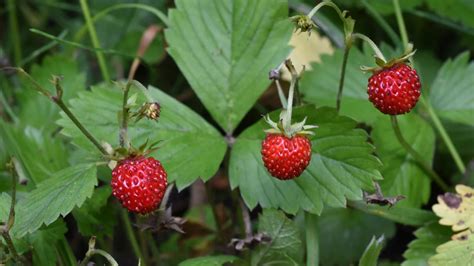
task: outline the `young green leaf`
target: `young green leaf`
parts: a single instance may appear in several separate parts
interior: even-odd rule
[[[430,98],[431,103],[434,109],[438,112],[441,117],[452,121],[474,126],[474,93],[472,93],[472,84],[474,84],[474,63],[469,61],[469,52],[466,52],[459,55],[452,60],[447,60],[438,72],[431,89]]]
[[[175,181],[179,190],[183,189],[199,178],[207,180],[215,174],[224,156],[227,146],[221,134],[201,117],[189,108],[161,91],[153,87],[148,87],[147,93],[153,102],[159,102],[161,106],[161,113],[159,121],[143,119],[135,124],[129,124],[128,134],[134,146],[138,147],[145,142],[152,143],[159,141],[159,149],[150,155],[161,161],[168,174],[169,183]],[[102,84],[91,88],[93,89],[89,92],[80,93],[78,98],[71,100],[71,109],[98,140],[107,142],[114,147],[118,147],[119,124],[117,120],[117,113],[121,110],[122,96],[121,89],[108,84]],[[73,143],[92,152],[97,152],[95,147],[90,143],[66,116],[62,114],[63,118],[57,122],[64,128],[62,132],[73,139]],[[137,99],[137,106],[141,106],[146,97],[142,95]],[[98,110],[100,115],[95,114],[90,110]]]
[[[415,207],[419,207],[429,199],[430,193],[430,181],[429,177],[416,163],[400,144],[391,126],[389,117],[385,116],[377,120],[372,131],[372,138],[376,147],[376,153],[382,161],[384,165],[382,172],[384,179],[380,184],[384,193],[389,196],[396,195],[403,195],[407,198],[396,205]],[[418,153],[422,154],[428,164],[431,165],[434,153],[435,137],[433,130],[430,125],[418,116],[414,114],[399,116],[399,122],[403,136],[408,142]]]
[[[380,255],[380,253],[383,247],[384,236],[383,235],[379,238],[373,237],[364,252],[359,262],[359,266],[377,266],[378,259]]]
[[[231,263],[237,259],[237,257],[225,255],[219,255],[217,256],[212,256],[200,257],[186,260],[180,263],[179,262],[179,266],[221,266],[227,263]]]
[[[273,265],[277,264],[284,265],[298,265],[302,262],[303,256],[303,244],[301,240],[299,232],[295,224],[291,220],[287,218],[283,212],[271,209],[264,209],[259,218],[259,233],[263,233],[271,238],[270,243],[261,243],[256,250],[252,252],[251,263],[252,266],[261,265]]]
[[[436,247],[450,240],[451,232],[448,227],[442,226],[436,222],[432,222],[422,227],[415,232],[416,239],[411,242],[408,246],[408,250],[405,251],[403,255],[406,260],[402,264],[402,266],[417,266],[428,265],[428,259],[436,254]]]
[[[308,124],[314,124],[320,127],[314,130],[315,134],[312,138],[312,158],[309,166],[301,176],[293,180],[282,181],[270,176],[263,164],[260,153],[261,143],[265,136],[264,130],[268,125],[262,120],[250,127],[239,136],[232,149],[229,170],[230,180],[232,189],[239,187],[242,196],[247,206],[252,209],[258,204],[265,208],[280,208],[289,213],[296,213],[300,208],[320,215],[324,204],[336,207],[346,207],[346,198],[354,200],[362,199],[362,189],[373,190],[372,180],[382,179],[378,169],[382,166],[380,162],[373,154],[374,147],[367,142],[367,134],[364,130],[356,129],[356,122],[348,117],[338,116],[335,110],[331,108],[325,108],[315,109],[313,105],[294,109],[293,116],[295,121],[301,120],[308,115]],[[277,118],[279,112],[275,111],[271,115],[272,119]]]
[[[288,42],[291,36],[292,26],[288,18],[288,10],[287,1],[281,0],[237,0],[233,1],[211,0],[177,0],[176,5],[177,9],[171,10],[169,14],[170,24],[165,33],[169,46],[168,50],[200,99],[220,126],[227,132],[232,132],[261,94],[269,86],[268,72],[279,65],[288,56],[290,49]]]
[[[15,236],[20,238],[28,233],[32,233],[42,226],[42,224],[48,225],[57,220],[60,215],[65,216],[76,206],[81,206],[84,201],[92,195],[94,187],[97,183],[96,170],[95,164],[80,164],[65,169],[58,172],[49,178],[42,182],[23,199],[18,202],[16,206],[16,218],[15,223],[12,229]]]

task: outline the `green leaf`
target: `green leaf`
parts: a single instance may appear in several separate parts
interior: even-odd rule
[[[55,243],[64,236],[67,231],[65,223],[60,220],[58,220],[49,226],[35,232],[21,239],[14,236],[13,240],[16,248],[19,253],[24,253],[31,249],[33,250],[33,259],[34,265],[48,265],[55,264],[56,258],[56,254]],[[7,193],[2,193],[0,196],[0,222],[4,222],[8,219],[11,201],[11,197]],[[18,204],[16,208],[17,213],[14,226],[18,222],[19,218],[18,209]]]
[[[462,239],[455,239],[441,245],[436,248],[437,254],[432,257],[427,261],[430,266],[451,266],[468,265],[472,265],[474,258],[474,234],[470,233]]]
[[[217,256],[209,256],[190,259],[184,261],[180,263],[179,262],[179,266],[220,266],[225,264],[226,263],[230,263],[236,260],[238,258],[234,256],[223,255],[219,255]]]
[[[447,17],[456,22],[460,22],[474,29],[474,18],[472,15],[474,12],[474,2],[467,0],[453,0],[449,1],[443,0],[430,0],[426,2],[431,9],[440,15]]]
[[[352,209],[333,208],[325,210],[318,221],[321,262],[328,265],[351,265],[359,260],[364,252],[366,246],[370,241],[374,235],[385,235],[386,238],[391,238],[395,233],[395,224],[390,221]]]
[[[354,202],[350,202],[350,206],[364,212],[378,216],[401,224],[413,226],[422,226],[428,222],[436,220],[436,216],[432,212],[416,208],[399,206],[398,204],[392,207],[384,207],[370,204],[369,205],[362,201],[358,201]]]
[[[129,125],[129,135],[133,145],[137,147],[146,142],[151,143],[159,141],[159,149],[150,155],[161,161],[168,174],[169,182],[175,181],[177,186],[180,190],[191,184],[199,177],[206,181],[216,173],[225,154],[227,146],[221,134],[201,117],[189,108],[161,91],[153,87],[149,87],[148,93],[152,100],[161,103],[161,113],[159,121],[142,119],[138,123]],[[118,135],[119,129],[117,114],[121,111],[122,97],[122,89],[106,84],[102,84],[91,88],[93,89],[89,92],[80,93],[78,98],[71,100],[71,111],[76,114],[87,129],[100,141],[105,141],[118,148]],[[57,122],[64,128],[62,133],[73,138],[73,142],[79,146],[93,152],[97,152],[95,148],[63,113],[63,118]],[[95,114],[90,110],[100,110],[100,116]],[[143,95],[137,101],[144,100]]]
[[[251,263],[252,266],[257,265],[298,265],[302,262],[303,256],[303,244],[297,227],[291,220],[287,218],[283,212],[271,209],[264,209],[262,214],[259,217],[259,233],[263,233],[271,238],[271,242],[260,244],[256,250],[252,252]]]
[[[190,0],[186,1],[178,0],[176,4],[177,9],[171,10],[169,14],[170,24],[165,33],[166,38],[170,46],[168,52],[174,59],[182,72],[212,116],[226,132],[232,132],[269,84],[268,73],[271,69],[276,68],[288,55],[291,49],[288,45],[293,27],[288,19],[288,10],[287,1],[283,0]]]
[[[363,254],[359,262],[359,266],[377,266],[379,256],[381,251],[383,247],[384,236],[382,235],[378,240],[375,236],[373,237]]]
[[[410,242],[408,249],[403,255],[406,260],[402,264],[402,266],[428,266],[428,259],[436,254],[436,247],[450,240],[451,232],[448,227],[439,225],[437,222],[433,222],[422,227],[415,232],[416,239]]]
[[[78,226],[79,232],[84,236],[93,236],[101,237],[105,235],[112,235],[114,227],[116,223],[114,208],[106,205],[112,191],[110,186],[103,186],[99,188],[96,188],[91,198],[87,199],[81,207],[73,210],[73,214]]]
[[[362,199],[362,189],[373,190],[372,180],[382,178],[378,170],[381,166],[380,161],[372,155],[374,148],[367,141],[367,134],[364,130],[356,128],[356,121],[343,116],[338,116],[333,108],[325,108],[315,109],[312,105],[294,109],[293,115],[294,121],[300,121],[308,115],[308,124],[318,125],[320,128],[313,130],[316,134],[312,139],[312,159],[309,166],[301,176],[293,180],[283,181],[271,177],[264,167],[260,153],[261,143],[266,134],[262,131],[268,127],[263,120],[255,124],[243,132],[236,141],[231,152],[229,175],[232,189],[239,187],[242,196],[247,206],[252,209],[258,204],[265,208],[280,208],[289,213],[295,213],[301,209],[317,214],[321,213],[324,204],[335,207],[345,207],[347,199]],[[270,114],[273,120],[277,119],[279,111]]]
[[[55,265],[57,257],[57,253],[55,245],[59,240],[63,238],[67,230],[66,224],[62,220],[58,220],[46,228],[37,231],[27,237],[27,241],[29,242],[32,247],[33,253],[33,265],[42,265],[46,266],[51,265]]]
[[[63,77],[61,83],[64,90],[63,99],[66,101],[75,96],[77,92],[85,89],[85,74],[79,70],[77,60],[63,55],[46,56],[41,65],[33,65],[31,69],[31,75],[44,89],[49,90],[54,96],[56,93],[53,84],[51,83],[52,75]],[[21,82],[24,88],[17,94],[20,107],[18,115],[21,122],[34,127],[42,131],[45,130],[50,134],[57,127],[54,122],[59,116],[60,109],[48,98],[36,92],[32,87],[31,82],[26,80]]]
[[[383,115],[375,109],[370,101],[368,101],[367,88],[367,81],[370,75],[360,70],[360,65],[371,65],[374,61],[373,54],[369,49],[365,49],[362,53],[358,48],[353,47],[350,52],[346,70],[345,82],[341,107],[340,114],[348,116],[358,121],[362,121],[370,124]],[[335,107],[338,90],[340,73],[343,59],[343,50],[338,49],[331,55],[321,55],[321,62],[312,64],[312,70],[305,72],[301,79],[299,88],[305,100],[318,106],[331,106]]]
[[[474,95],[472,92],[472,84],[474,84],[474,63],[469,61],[469,52],[465,52],[457,56],[455,59],[446,61],[440,70],[439,70],[431,88],[430,99],[432,105],[439,115],[444,118],[449,120],[473,126],[474,124]]]
[[[384,165],[382,172],[384,180],[380,182],[382,189],[386,196],[405,195],[407,198],[396,205],[418,207],[428,202],[430,194],[430,185],[431,181],[428,175],[416,163],[406,151],[399,143],[395,135],[391,125],[389,116],[385,116],[377,120],[372,131],[372,138],[376,147],[376,153],[382,161]],[[407,114],[409,115],[398,116],[400,128],[403,135],[407,142],[423,157],[430,166],[434,157],[435,137],[432,127],[418,116],[414,114]]]
[[[20,200],[16,206],[17,215],[15,223],[12,229],[15,236],[19,238],[40,228],[42,224],[48,225],[54,222],[60,215],[65,216],[76,206],[80,206],[86,199],[92,195],[94,187],[97,183],[96,172],[96,166],[93,164],[80,164],[65,169],[58,172],[48,179],[38,184],[36,189],[32,190],[24,199]]]
[[[62,142],[57,139],[53,138],[47,134],[31,127],[24,128],[19,125],[15,126],[0,120],[0,135],[4,142],[4,147],[10,156],[15,156],[21,163],[23,168],[26,172],[27,177],[31,179],[34,183],[38,183],[48,178],[55,172],[60,170],[68,166],[67,158],[68,152]]]

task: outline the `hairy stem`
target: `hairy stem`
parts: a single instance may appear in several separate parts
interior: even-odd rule
[[[277,88],[278,94],[282,107],[285,109],[287,108],[287,103],[286,96],[284,94],[281,84],[279,80],[275,80],[275,83]]]
[[[107,155],[107,154],[106,150],[102,147],[98,141],[79,121],[76,117],[64,103],[61,99],[56,98],[52,100],[64,111],[64,112],[68,117],[84,135],[90,140],[103,155]]]
[[[348,60],[349,53],[351,48],[351,44],[350,42],[348,43],[346,42],[345,48],[344,50],[343,61],[340,75],[338,92],[336,102],[336,108],[338,113],[340,110],[343,92],[344,83],[345,77],[346,68]]]
[[[122,116],[119,137],[120,146],[128,149],[130,146],[130,142],[128,138],[128,125],[129,113],[129,109],[127,106],[128,96],[131,85],[131,80],[129,80],[125,86],[123,95],[122,110]]]
[[[377,10],[373,8],[373,6],[368,3],[367,0],[362,0],[362,4],[363,4],[367,11],[377,22],[384,30],[390,38],[392,40],[393,44],[397,45],[401,43],[400,39],[396,33],[389,24],[380,14]]]
[[[407,49],[408,45],[408,37],[405,24],[404,21],[401,11],[400,5],[398,0],[393,0],[393,4],[396,18],[398,25],[402,41],[404,49]]]
[[[450,137],[447,133],[439,118],[434,110],[431,106],[430,103],[425,100],[422,95],[420,98],[421,103],[426,107],[435,127],[439,133],[443,141],[447,147],[456,165],[460,172],[464,174],[466,172],[466,168],[461,158]],[[393,0],[393,3],[398,24],[400,32],[401,37],[403,41],[404,49],[407,49],[408,43],[408,38],[406,29],[404,21],[399,4],[398,0]]]
[[[391,120],[392,127],[397,138],[399,142],[406,151],[414,158],[417,163],[429,176],[437,185],[445,191],[449,191],[449,187],[434,170],[430,167],[419,153],[413,149],[409,143],[405,139],[402,134],[399,126],[398,121],[396,116],[392,115]]]
[[[88,29],[92,44],[94,48],[100,48],[100,44],[97,35],[94,25],[92,20],[87,2],[87,0],[80,0],[80,2],[82,10]],[[105,60],[104,56],[101,51],[97,51],[95,52],[97,57],[102,76],[106,81],[110,80],[110,78],[107,66]]]
[[[21,41],[20,40],[18,22],[17,11],[16,4],[15,6],[16,1],[14,0],[8,0],[7,5],[8,12],[9,26],[10,26],[9,33],[11,36],[11,38],[14,56],[14,62],[16,66],[20,66],[22,57]]]
[[[137,239],[133,231],[133,229],[127,211],[123,210],[121,212],[121,216],[123,224],[125,228],[126,234],[128,238],[134,252],[137,257],[138,258],[143,261],[143,256],[140,249]]]
[[[118,266],[118,264],[114,258],[109,254],[103,250],[97,249],[95,247],[95,243],[96,239],[94,235],[90,240],[89,243],[89,248],[84,259],[83,259],[79,265],[80,266],[86,266],[91,258],[95,255],[100,255],[104,257],[109,263],[110,265],[114,266]]]
[[[383,54],[376,44],[368,37],[366,35],[359,33],[354,33],[352,34],[353,38],[358,38],[364,41],[368,44],[369,44],[372,49],[375,53],[377,57],[378,57],[384,61],[386,61],[386,60]]]
[[[305,224],[306,246],[306,255],[307,261],[306,266],[319,266],[319,234],[317,226],[317,222],[318,216],[314,214],[308,212],[304,213]]]
[[[466,174],[466,168],[460,156],[451,139],[435,111],[429,103],[422,97],[420,97],[420,101],[426,108],[432,120],[434,125],[441,137],[448,149],[458,169],[462,174]]]

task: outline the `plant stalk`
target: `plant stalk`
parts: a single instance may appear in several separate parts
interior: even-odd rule
[[[448,149],[457,167],[462,174],[466,174],[466,168],[460,156],[451,139],[435,111],[429,103],[421,95],[420,100],[420,102],[425,106],[432,120],[434,125],[441,137]]]
[[[128,214],[125,210],[121,210],[121,217],[125,228],[126,234],[129,240],[133,250],[138,259],[142,260],[143,262],[143,256],[140,249],[137,239],[133,231],[133,229]]]
[[[130,142],[128,138],[128,127],[129,109],[127,106],[128,96],[131,85],[131,80],[128,80],[126,85],[125,86],[123,95],[122,110],[122,116],[119,137],[120,146],[128,149],[130,146]]]
[[[386,60],[381,51],[378,47],[370,38],[363,34],[359,33],[354,33],[352,35],[354,38],[358,38],[364,41],[369,44],[373,51],[375,52],[376,56],[386,62]]]
[[[10,30],[9,30],[11,35],[12,45],[14,57],[14,61],[16,66],[20,66],[22,57],[21,41],[20,40],[18,22],[16,2],[15,0],[8,0],[7,5],[8,15]]]
[[[402,41],[404,49],[406,50],[408,46],[408,37],[405,24],[404,21],[401,11],[400,5],[398,0],[393,0],[393,4],[396,18],[398,25]]]
[[[348,60],[349,53],[352,45],[351,41],[347,41],[344,50],[343,61],[340,75],[338,92],[336,102],[336,109],[338,113],[340,110],[343,92],[344,83],[345,79],[346,68]]]
[[[92,44],[95,49],[100,48],[100,44],[97,35],[93,22],[91,18],[90,11],[87,2],[87,0],[80,0],[80,2],[84,18],[86,22],[91,40]],[[95,51],[96,54],[103,79],[107,81],[111,79],[110,78],[107,66],[105,60],[104,56],[101,51]]]
[[[86,251],[86,256],[81,262],[78,266],[86,266],[93,255],[100,255],[104,257],[109,263],[112,266],[118,266],[118,264],[114,258],[109,254],[103,250],[97,249],[95,247],[95,243],[96,239],[94,235],[90,240],[89,243],[89,248],[87,252]]]
[[[441,137],[448,149],[457,167],[462,174],[466,173],[466,168],[458,152],[436,113],[431,106],[429,102],[424,99],[422,94],[419,101],[426,107],[435,127],[438,131]],[[399,0],[393,0],[393,3],[401,37],[403,41],[404,49],[407,49],[408,43],[408,39],[406,27],[404,21],[399,4]]]
[[[384,30],[390,38],[392,41],[394,45],[398,45],[402,42],[401,41],[397,34],[387,22],[380,14],[377,10],[372,7],[367,1],[368,0],[362,0],[362,4],[363,4],[367,11],[377,22]]]
[[[402,134],[399,126],[398,121],[396,116],[392,115],[391,120],[392,127],[397,138],[399,142],[406,151],[414,158],[417,163],[429,176],[437,185],[445,191],[449,191],[449,187],[434,170],[430,167],[419,153],[413,149],[409,143],[405,139]]]
[[[304,212],[305,225],[306,247],[306,266],[319,266],[319,259],[320,255],[319,250],[319,234],[318,230],[317,225],[318,216],[314,214],[308,212]]]
[[[76,126],[96,147],[103,155],[107,155],[107,154],[106,150],[102,147],[98,141],[79,121],[76,117],[64,103],[62,99],[56,98],[52,100],[64,111],[64,112],[68,117]]]

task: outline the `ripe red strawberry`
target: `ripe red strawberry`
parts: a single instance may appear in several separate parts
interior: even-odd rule
[[[265,166],[271,175],[279,179],[284,180],[292,179],[301,175],[309,164],[311,159],[311,143],[306,136],[297,135],[290,138],[282,134],[268,134],[262,143],[262,148],[261,152],[263,161]]]
[[[160,162],[151,157],[139,156],[125,159],[119,162],[112,172],[112,179],[111,184],[114,196],[120,201],[122,205],[130,211],[143,214],[149,213],[156,209],[163,198],[167,185],[167,174]]]
[[[374,73],[369,79],[368,90],[369,99],[379,111],[385,114],[394,115],[403,114],[409,112],[416,104],[420,95],[421,84],[416,70],[403,63],[399,63],[397,64]]]

